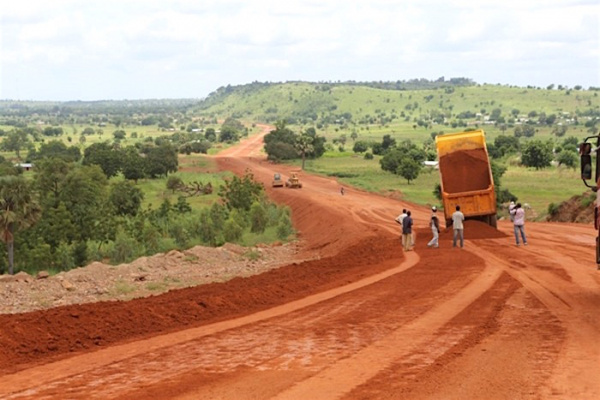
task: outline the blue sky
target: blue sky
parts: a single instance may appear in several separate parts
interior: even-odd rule
[[[417,78],[468,77],[479,83],[545,86],[551,84],[593,86],[600,87],[600,0],[506,0],[502,1],[432,0],[345,0],[234,1],[230,0],[117,0],[90,1],[76,0],[15,0],[1,3],[0,12],[0,99],[37,100],[80,100],[174,98],[203,98],[220,86],[249,83],[253,81],[391,81]]]

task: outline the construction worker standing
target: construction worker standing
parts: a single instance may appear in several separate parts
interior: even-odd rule
[[[402,221],[402,241],[403,247],[405,251],[410,251],[412,246],[412,229],[413,221],[411,217],[411,212],[407,210],[406,217]]]
[[[430,226],[432,230],[433,237],[431,241],[426,245],[429,247],[439,248],[439,220],[437,216],[437,207],[433,206],[431,210],[432,210],[432,214],[430,222]]]

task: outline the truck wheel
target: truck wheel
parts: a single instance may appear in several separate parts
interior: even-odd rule
[[[452,223],[452,219],[446,219],[445,221],[445,225],[447,229],[451,227]]]
[[[493,228],[497,228],[497,216],[495,215],[493,215],[489,217],[489,225],[493,227]]]

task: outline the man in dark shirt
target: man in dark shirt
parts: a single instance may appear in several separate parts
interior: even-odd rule
[[[412,243],[412,229],[413,221],[411,217],[411,212],[407,210],[407,216],[403,218],[402,225],[402,242],[404,251],[410,251]]]

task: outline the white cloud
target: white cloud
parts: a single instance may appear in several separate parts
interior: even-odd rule
[[[126,88],[129,98],[137,97],[134,82],[148,82],[143,93],[156,89],[155,97],[188,97],[192,90],[203,96],[221,84],[249,82],[253,80],[336,80],[341,79],[372,80],[449,76],[483,77],[487,82],[542,85],[544,79],[569,85],[577,79],[579,84],[599,86],[599,69],[599,22],[600,6],[596,0],[507,0],[503,2],[460,0],[422,0],[415,2],[395,0],[349,1],[335,0],[254,0],[249,2],[240,0],[174,0],[166,2],[162,0],[48,1],[23,0],[4,4],[0,10],[2,43],[0,48],[1,98],[16,96],[13,75],[21,76],[19,93],[27,92],[29,97],[69,98],[69,91],[56,91],[62,80],[82,79],[77,86],[81,88],[96,77],[111,76],[116,97]],[[36,76],[52,77],[53,85],[40,81],[30,87],[22,83],[36,81]],[[86,96],[107,96],[108,87],[97,94],[90,88]],[[537,76],[527,71],[536,68],[541,71]],[[189,81],[198,82],[198,88],[190,88]],[[172,84],[159,84],[160,79],[167,79]],[[200,82],[197,77],[211,77]],[[560,68],[554,66],[561,57]],[[520,76],[533,80],[526,83]]]

